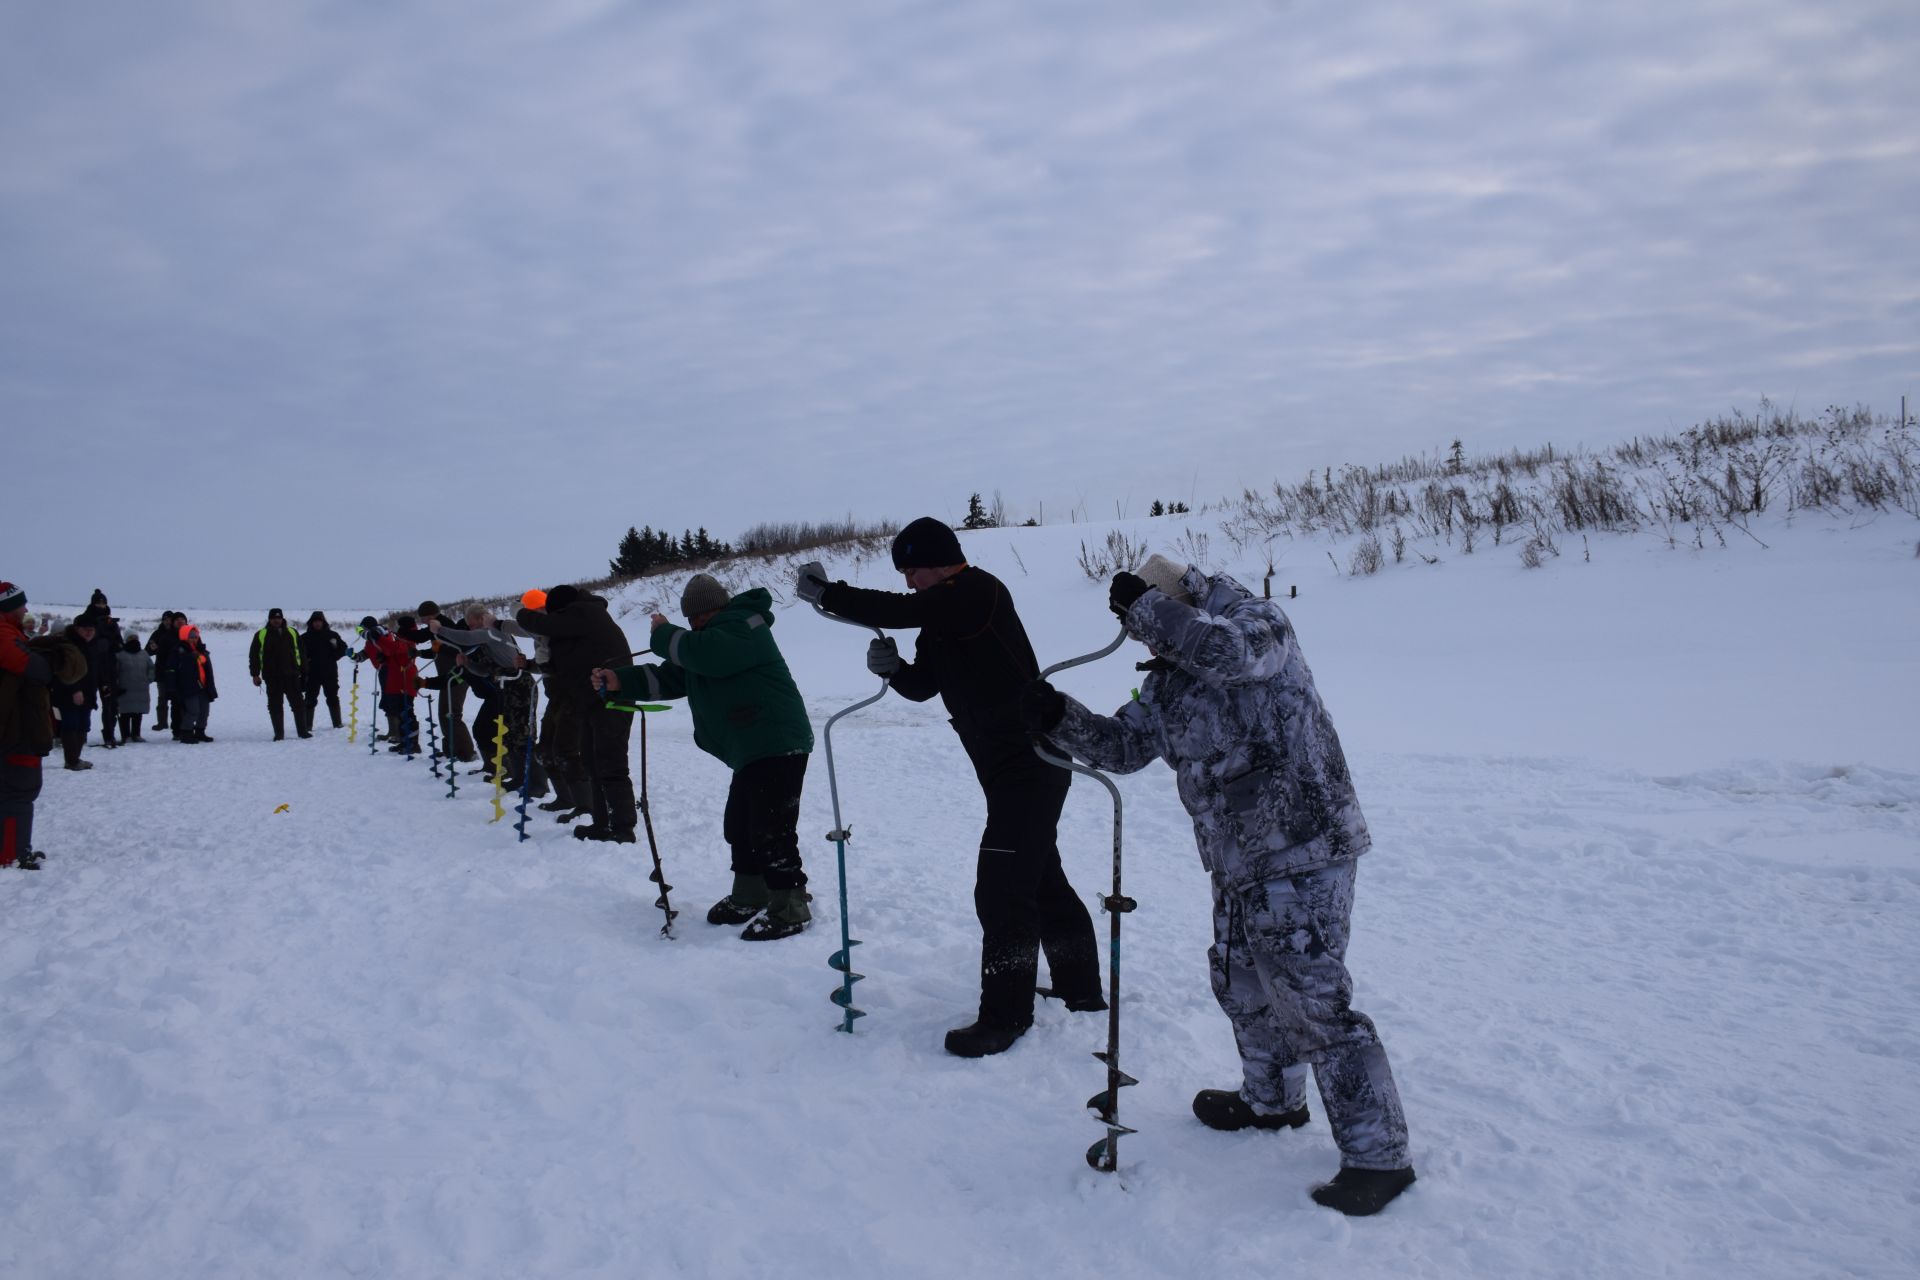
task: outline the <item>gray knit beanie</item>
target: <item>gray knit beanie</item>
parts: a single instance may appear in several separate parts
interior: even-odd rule
[[[1187,566],[1159,554],[1154,554],[1135,572],[1149,587],[1156,588],[1171,598],[1184,603],[1192,603],[1191,597],[1182,584],[1182,579],[1187,571]]]
[[[732,598],[727,590],[718,580],[706,573],[696,573],[688,581],[683,590],[681,605],[683,614],[690,618],[724,608]]]

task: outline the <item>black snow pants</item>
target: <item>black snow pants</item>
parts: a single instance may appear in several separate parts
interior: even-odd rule
[[[809,755],[802,753],[769,757],[750,762],[734,772],[723,817],[723,833],[732,855],[732,869],[736,875],[762,875],[769,889],[794,889],[806,886],[797,832],[801,795]]]
[[[1065,876],[1057,846],[1057,824],[1072,778],[1066,770],[1049,769],[1044,773],[1026,773],[984,782],[989,816],[979,849],[975,895],[976,910],[982,929],[980,1019],[986,1023],[1025,1026],[1032,1022],[1038,957],[1044,951],[1054,990],[1064,999],[1095,997],[1101,993],[1097,946],[1090,914]]]
[[[637,826],[638,817],[629,761],[629,746],[634,714],[595,706],[581,713],[582,760],[591,788],[591,808],[593,825],[631,834]]]

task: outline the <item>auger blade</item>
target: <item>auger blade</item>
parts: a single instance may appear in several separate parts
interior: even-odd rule
[[[847,972],[850,967],[849,953],[852,946],[861,945],[861,941],[856,939],[850,939],[847,948],[833,953],[828,962],[830,967],[841,972]],[[861,975],[854,975],[856,979]]]
[[[1136,1132],[1123,1126],[1109,1125],[1107,1136],[1097,1141],[1088,1148],[1086,1154],[1087,1163],[1096,1171],[1105,1172],[1117,1172],[1117,1138],[1122,1135]]]
[[[830,998],[837,1004],[845,1008],[851,1008],[851,984],[863,980],[865,976],[857,973],[848,973],[846,982],[842,986],[834,988]]]
[[[1086,1107],[1097,1113],[1102,1121],[1114,1124],[1117,1113],[1117,1103],[1114,1097],[1114,1090],[1104,1090],[1087,1099]],[[1131,1085],[1138,1082],[1128,1079],[1122,1081],[1122,1086]]]

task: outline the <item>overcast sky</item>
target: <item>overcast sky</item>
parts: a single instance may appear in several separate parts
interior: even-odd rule
[[[1443,448],[1602,444],[1772,398],[1804,408],[1920,395],[1920,3],[1804,0],[1458,0],[1098,0],[307,3],[0,0],[0,414],[8,513],[0,570],[39,598],[218,605],[388,600],[510,589],[599,573],[627,525],[704,526],[729,539],[760,519],[959,515],[976,488],[1054,521],[1165,496],[1205,500],[1283,475]]]

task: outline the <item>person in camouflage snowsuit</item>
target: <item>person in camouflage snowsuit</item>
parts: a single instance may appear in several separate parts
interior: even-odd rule
[[[1180,799],[1192,817],[1201,863],[1212,879],[1214,941],[1209,954],[1213,992],[1234,1029],[1245,1076],[1239,1092],[1205,1090],[1194,1100],[1195,1115],[1214,1128],[1293,1128],[1306,1123],[1305,1076],[1310,1063],[1342,1158],[1342,1173],[1313,1198],[1349,1213],[1374,1213],[1413,1180],[1406,1124],[1383,1045],[1371,1021],[1351,1006],[1352,982],[1345,965],[1356,863],[1371,842],[1339,740],[1284,612],[1225,575],[1209,576],[1156,556],[1140,572],[1116,575],[1111,602],[1127,631],[1156,655],[1138,695],[1111,717],[1097,715],[1040,681],[1029,687],[1022,704],[1030,726],[1093,767],[1129,774],[1160,758],[1175,771]]]
[[[481,755],[491,762],[493,737],[486,732],[497,715],[506,725],[503,787],[519,790],[526,762],[529,735],[532,731],[534,683],[525,658],[509,636],[522,634],[514,622],[501,623],[485,610],[477,607],[466,611],[467,628],[452,627],[438,613],[426,623],[438,641],[458,653],[457,665],[463,679],[482,697],[481,734],[478,741],[488,749]],[[531,797],[545,796],[548,786],[544,767],[536,755],[527,788]]]

